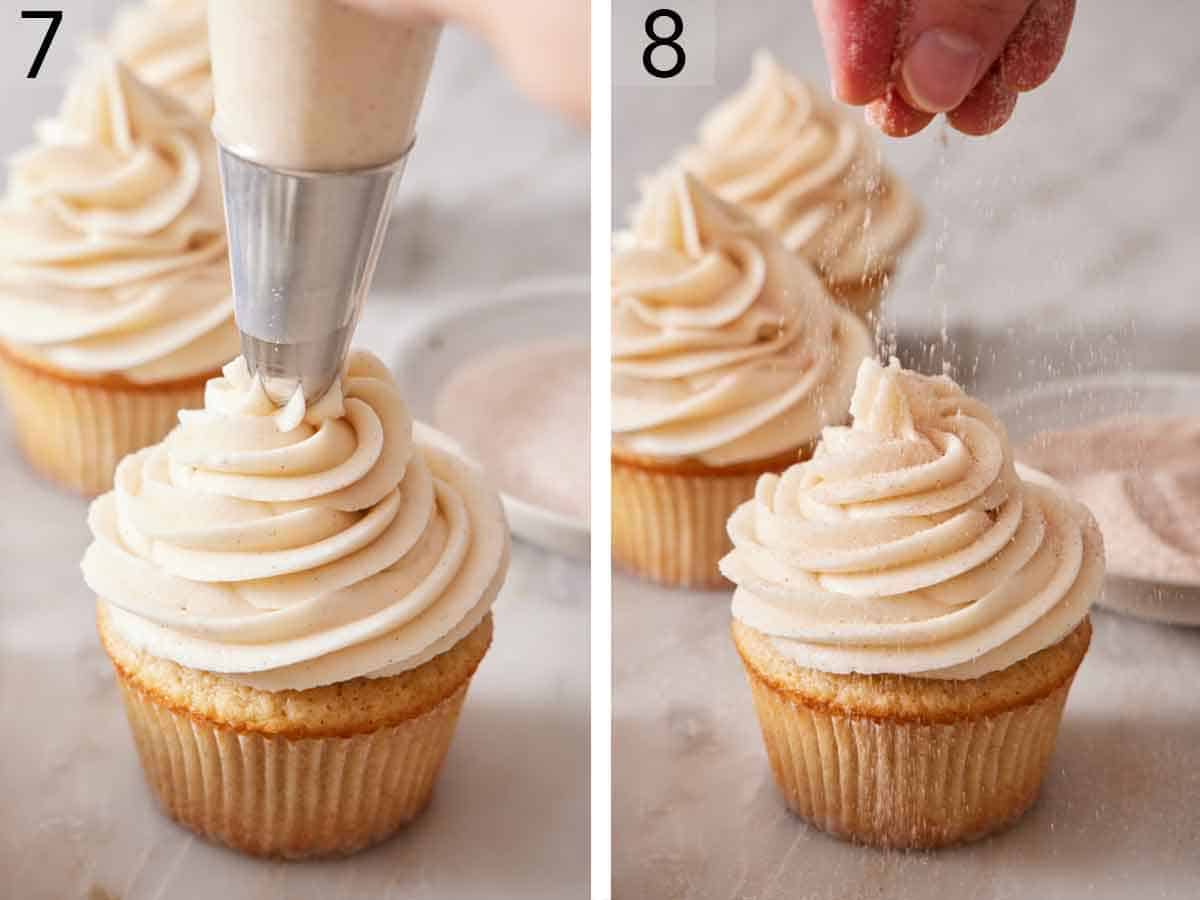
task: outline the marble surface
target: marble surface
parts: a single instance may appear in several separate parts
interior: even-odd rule
[[[94,635],[94,600],[83,585],[76,565],[88,540],[84,503],[36,480],[11,448],[6,426],[0,426],[0,469],[7,509],[38,510],[19,527],[7,526],[0,551],[0,706],[5,750],[0,758],[0,895],[15,900],[141,900],[206,898],[328,900],[375,898],[582,898],[588,895],[588,568],[517,543],[507,583],[496,604],[496,640],[475,677],[430,808],[416,822],[379,847],[342,861],[295,863],[255,860],[207,843],[162,817],[142,777],[110,666]]]
[[[84,503],[39,481],[19,458],[0,414],[0,491],[7,513],[0,520],[0,825],[0,896],[23,900],[157,900],[161,898],[480,898],[582,898],[587,894],[589,823],[589,568],[516,543],[510,577],[496,605],[496,639],[473,684],[431,807],[418,822],[379,848],[344,861],[298,864],[254,861],[208,844],[162,818],[143,782],[110,670],[94,636],[93,603],[79,576],[78,561],[87,541]],[[586,278],[588,262],[588,138],[518,97],[477,39],[450,31],[443,40],[425,110],[419,145],[411,161],[357,342],[388,357],[403,332],[446,304],[477,303],[535,281]],[[33,116],[47,114],[57,104],[72,42],[107,22],[113,2],[70,3],[43,80],[23,82],[27,41],[17,29],[0,29],[7,114],[0,123],[0,152],[6,154],[28,143]]]
[[[1032,897],[1125,900],[1131,897],[1192,899],[1200,876],[1200,809],[1200,727],[1194,686],[1200,677],[1200,630],[1151,625],[1099,611],[1093,614],[1094,640],[1074,684],[1041,798],[1013,829],[973,845],[935,853],[884,852],[846,844],[811,829],[787,811],[773,783],[739,659],[729,638],[728,592],[692,593],[654,587],[620,574],[614,577],[614,899],[669,898],[676,900],[854,900],[970,898],[1004,900]]]
[[[1098,610],[1093,646],[1077,678],[1041,799],[1015,829],[972,846],[934,854],[882,852],[846,845],[810,829],[787,812],[773,784],[739,660],[728,637],[729,594],[669,590],[618,573],[614,578],[614,897],[731,900],[911,898],[1191,898],[1200,881],[1200,702],[1193,687],[1200,674],[1200,631],[1146,624]],[[1195,152],[1200,143],[1200,50],[1190,36],[1200,21],[1194,4],[1081,2],[1066,59],[1048,86],[1021,99],[1012,122],[989,140],[967,139],[936,123],[914,140],[887,142],[886,156],[925,201],[925,228],[894,281],[880,338],[909,364],[931,372],[947,368],[993,402],[1059,374],[1137,369],[1200,369],[1200,181],[1195,178]],[[806,4],[777,0],[755,4],[755,17],[731,0],[718,2],[717,85],[708,88],[615,88],[613,215],[618,223],[636,195],[636,180],[688,137],[699,114],[742,82],[752,49],[768,45],[788,64],[822,84],[827,76]]]

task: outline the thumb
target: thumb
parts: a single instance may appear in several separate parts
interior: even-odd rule
[[[910,4],[908,20],[904,23],[901,36],[898,91],[913,108],[929,113],[947,112],[959,106],[977,85],[1001,53],[1010,36],[1020,23],[1033,0],[916,0]]]

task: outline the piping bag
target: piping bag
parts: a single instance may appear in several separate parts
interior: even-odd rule
[[[213,131],[216,138],[227,226],[236,318],[244,359],[277,404],[285,404],[300,388],[310,404],[321,397],[341,373],[383,243],[394,194],[415,138],[415,127],[440,34],[439,23],[399,21],[351,9],[333,0],[208,0],[215,109]]]

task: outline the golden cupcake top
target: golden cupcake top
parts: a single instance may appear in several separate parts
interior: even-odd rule
[[[1015,467],[1005,429],[988,408],[946,377],[925,376],[868,359],[862,363],[851,407],[852,425],[827,428],[811,460],[759,479],[754,497],[731,516],[728,530],[735,547],[721,563],[721,570],[735,585],[733,616],[773,639],[776,648],[802,666],[832,673],[882,673],[968,679],[1007,667],[1061,640],[1081,622],[1103,584],[1104,556],[1101,534],[1088,511],[1043,474]]]
[[[126,457],[117,469],[114,490],[94,501],[88,517],[94,540],[83,558],[84,578],[103,603],[109,627],[130,646],[192,669],[215,672],[264,690],[305,689],[363,676],[382,677],[413,669],[456,644],[485,618],[507,570],[509,534],[499,499],[478,470],[435,432],[414,426],[391,373],[376,357],[358,351],[350,356],[344,376],[317,403],[307,406],[301,391],[283,408],[276,407],[240,357],[207,385],[204,409],[180,412],[178,425],[161,443]]]
[[[787,248],[807,258],[830,284],[854,285],[889,272],[919,227],[920,207],[903,183],[885,166],[880,149],[859,116],[836,106],[828,96],[784,69],[766,50],[757,52],[749,81],[741,90],[707,114],[699,129],[697,142],[680,153],[676,161],[728,201],[745,207],[759,223],[777,233]]]
[[[57,116],[37,125],[38,142],[11,160],[7,189],[0,203],[0,337],[22,355],[86,376],[116,374],[138,383],[161,382],[211,373],[238,352],[215,148],[206,124],[173,98],[146,85],[107,54],[92,53],[71,84]]]
[[[817,437],[823,426],[844,420],[858,363],[872,351],[872,341],[861,321],[835,304],[811,267],[740,210],[720,200],[688,173],[672,169],[647,182],[630,231],[619,239],[612,263],[613,445],[620,452],[669,460],[692,459],[715,467],[769,458],[803,447]]]

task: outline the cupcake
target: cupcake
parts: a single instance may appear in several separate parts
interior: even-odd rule
[[[736,587],[732,602],[734,642],[745,666],[771,767],[789,808],[819,828],[850,840],[887,847],[932,848],[982,837],[1016,820],[1035,800],[1052,751],[1067,693],[1090,640],[1088,609],[1103,585],[1104,559],[1101,535],[1089,512],[1043,474],[1014,467],[1005,429],[986,407],[945,377],[929,377],[864,360],[851,406],[853,425],[827,428],[811,459],[759,481],[754,498],[741,506],[728,522],[734,548],[720,566]]]
[[[508,570],[509,534],[498,498],[475,468],[435,432],[415,428],[387,367],[368,353],[354,353],[340,381],[311,407],[299,393],[282,409],[276,407],[239,357],[207,385],[204,409],[179,413],[179,424],[163,442],[122,460],[113,490],[93,502],[88,519],[94,538],[82,561],[86,582],[98,597],[99,635],[115,669],[136,746],[150,786],[169,815],[202,835],[251,854],[294,858],[354,852],[391,834],[427,806],[470,682],[491,641],[493,601]]]
[[[613,260],[612,506],[613,560],[643,577],[674,585],[710,587],[723,583],[716,564],[729,547],[723,525],[735,507],[750,496],[760,474],[782,470],[805,454],[824,426],[845,420],[857,364],[872,351],[872,340],[859,319],[834,304],[812,268],[741,211],[719,200],[691,176],[673,169],[648,182],[632,230],[621,238]]]
[[[212,120],[214,107],[208,34],[206,0],[143,0],[143,2],[122,8],[118,13],[107,40],[108,47],[143,81],[184,101],[193,112],[206,121]]]
[[[830,98],[782,68],[765,50],[757,52],[749,84],[715,109],[700,124],[697,143],[681,152],[677,160],[724,199],[746,208],[762,225],[778,234],[787,248],[811,262],[837,300],[865,318],[877,308],[899,258],[919,229],[920,207],[903,183],[884,165],[880,151],[861,117],[835,105]]]
[[[172,426],[178,409],[200,405],[205,381],[238,352],[215,148],[205,124],[172,98],[144,85],[108,56],[92,55],[71,85],[58,116],[38,126],[38,144],[12,159],[7,190],[0,202],[0,387],[14,422],[17,439],[34,467],[55,481],[88,495],[111,488],[114,467],[125,454],[161,439]]]

